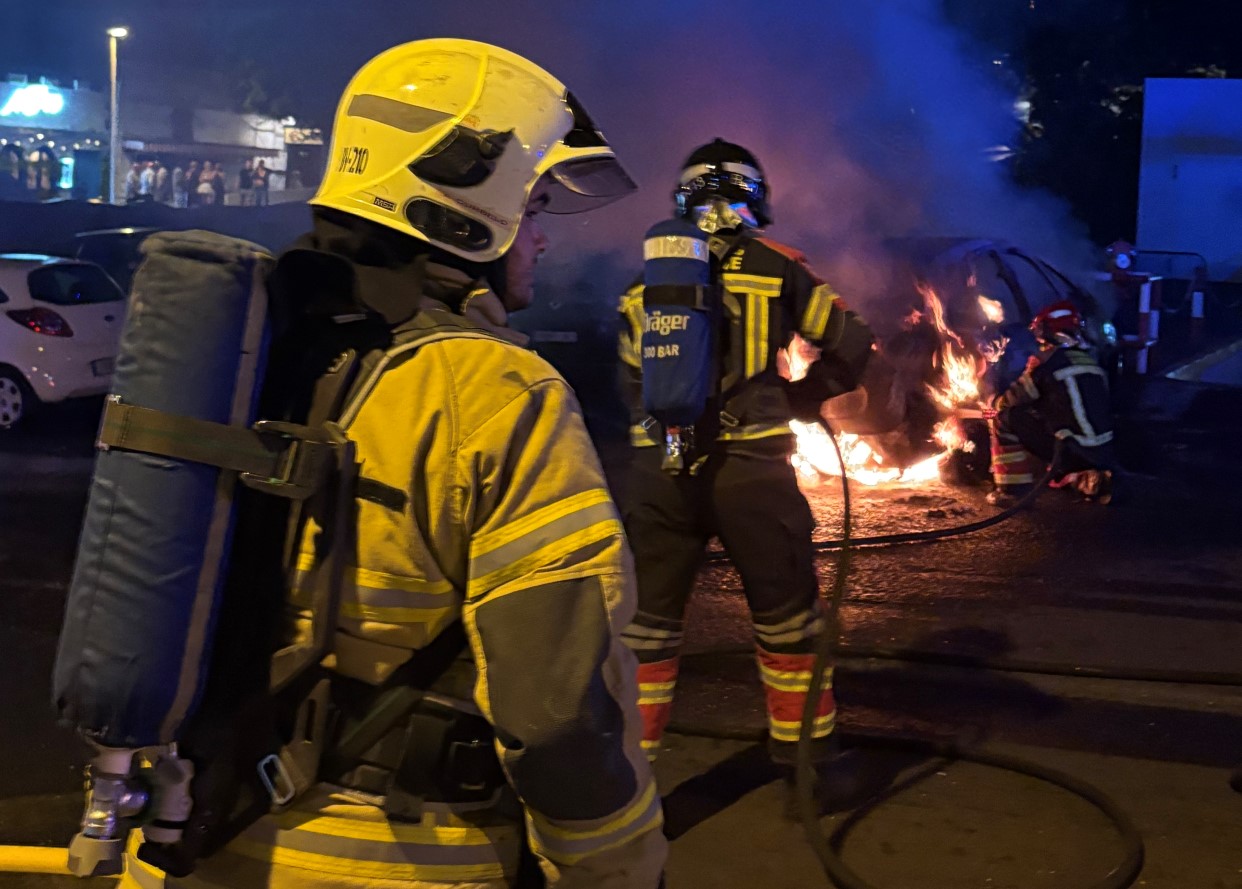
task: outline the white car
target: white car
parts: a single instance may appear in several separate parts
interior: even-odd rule
[[[0,430],[14,427],[38,405],[83,396],[103,394],[110,389],[126,307],[126,296],[101,267],[89,262],[33,254],[0,254]]]

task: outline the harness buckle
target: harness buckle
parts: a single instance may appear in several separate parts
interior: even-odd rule
[[[262,783],[273,803],[278,807],[286,805],[293,800],[296,795],[296,786],[288,772],[283,760],[276,754],[270,754],[259,761],[257,765],[257,772]]]

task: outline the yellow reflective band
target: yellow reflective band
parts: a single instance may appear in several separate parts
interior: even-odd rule
[[[1007,475],[997,473],[994,478],[994,484],[1001,486],[1010,486],[1024,484],[1033,484],[1035,479],[1033,474],[1021,474]]]
[[[771,670],[761,666],[761,675],[764,685],[777,690],[791,692],[805,692],[809,690],[812,671],[783,672]],[[831,688],[833,677],[833,671],[830,667],[823,673],[823,690]]]
[[[777,436],[793,436],[793,432],[786,423],[778,424],[752,424],[724,431],[718,436],[718,440],[725,441],[741,441],[758,439]]]
[[[516,830],[516,825],[501,825],[489,828],[483,828],[397,822],[386,819],[374,820],[340,817],[293,809],[274,816],[273,820],[280,830],[291,832],[298,831],[351,840],[385,843],[461,846],[494,844],[501,834]]]
[[[515,542],[546,525],[579,511],[601,504],[611,504],[610,494],[601,487],[579,493],[552,503],[518,519],[490,533],[476,537],[472,545],[471,560],[476,561],[499,548]]]
[[[1028,453],[1024,450],[993,455],[992,460],[993,464],[1008,464],[1024,462],[1028,457]]]
[[[748,379],[760,373],[766,368],[768,347],[768,306],[766,298],[750,293],[746,298],[746,354],[745,375]]]
[[[782,721],[769,718],[769,733],[775,740],[782,741],[797,742],[801,736],[800,731],[801,721]],[[835,712],[816,717],[812,724],[811,738],[817,738],[824,737],[832,733],[835,726]]]
[[[228,844],[228,850],[244,857],[261,862],[313,871],[342,875],[352,875],[377,879],[414,881],[421,880],[453,883],[469,880],[491,880],[502,879],[506,876],[504,868],[497,860],[491,844],[475,847],[481,852],[489,850],[491,860],[445,864],[422,864],[410,862],[387,862],[335,856],[274,846],[239,837]],[[463,845],[462,849],[471,848]]]
[[[772,297],[779,296],[782,286],[782,279],[769,276],[763,276],[739,273],[725,272],[722,276],[723,283],[727,289],[738,292]]]
[[[351,575],[359,585],[384,590],[397,590],[407,592],[425,594],[444,594],[453,592],[453,585],[447,579],[433,580],[404,576],[356,567],[352,569],[346,568],[347,575]],[[297,566],[298,571],[308,571],[314,568],[316,564],[314,554],[303,553],[298,557]]]
[[[536,569],[556,563],[573,554],[590,547],[608,544],[611,539],[620,540],[624,538],[624,530],[620,521],[614,517],[591,525],[577,532],[557,537],[532,550],[517,560],[477,578],[473,578],[468,582],[467,598],[473,600],[484,594],[527,575]]]
[[[650,693],[639,691],[638,702],[640,706],[647,705],[672,704],[675,696],[671,690],[670,691]]]
[[[654,781],[649,781],[644,792],[617,817],[598,827],[586,830],[576,830],[554,824],[547,819],[534,813],[530,813],[532,847],[558,863],[573,864],[588,857],[624,844],[640,834],[659,827],[663,824],[662,810]]]
[[[447,605],[442,608],[405,608],[389,606],[385,607],[367,605],[363,603],[340,602],[340,611],[342,616],[358,620],[395,624],[414,624],[423,625],[436,623],[447,614],[456,610],[456,605]]]
[[[820,340],[824,335],[832,308],[838,296],[828,284],[820,284],[813,289],[802,322],[802,335],[811,340]]]
[[[676,680],[671,681],[657,682],[640,682],[638,685],[640,692],[653,691],[672,690],[676,684]]]

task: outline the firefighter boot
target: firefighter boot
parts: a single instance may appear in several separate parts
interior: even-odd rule
[[[1002,509],[1008,509],[1018,504],[1034,490],[1034,484],[1017,484],[1015,485],[999,485],[986,495],[987,503]]]
[[[856,757],[847,752],[841,752],[836,737],[832,736],[814,741],[812,768],[814,773],[812,793],[818,813],[824,815],[856,808],[870,797],[865,779]],[[795,744],[769,743],[770,756],[781,772],[784,797],[784,816],[788,821],[801,821],[801,814],[798,797]]]

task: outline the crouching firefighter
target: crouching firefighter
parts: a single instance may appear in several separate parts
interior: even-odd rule
[[[511,52],[466,40],[438,39],[400,45],[369,61],[353,78],[338,108],[329,167],[312,205],[313,230],[273,263],[252,246],[205,233],[154,236],[139,278],[114,395],[101,432],[101,452],[58,656],[55,696],[63,718],[95,744],[86,816],[70,851],[71,868],[83,875],[116,872],[125,847],[123,887],[597,887],[655,889],[667,855],[660,801],[641,745],[634,658],[619,638],[636,607],[632,558],[572,392],[552,368],[505,333],[504,312],[530,302],[533,264],[547,243],[535,215],[592,210],[635,189],[578,100],[547,72]],[[214,335],[222,301],[239,333],[226,343]],[[211,380],[195,405],[176,400]]]
[[[1073,304],[1062,300],[1038,312],[1029,325],[1041,352],[1030,358],[1023,374],[995,400],[992,409],[986,412],[990,427],[994,489],[988,496],[989,503],[1011,506],[1027,494],[1052,461],[1060,441],[1059,455],[1051,486],[1070,487],[1090,499],[1106,504],[1113,500],[1119,472],[1113,446],[1113,422],[1107,375],[1087,349],[1081,315]]]
[[[822,401],[855,388],[872,352],[873,338],[867,326],[807,264],[801,253],[759,234],[771,220],[767,182],[754,156],[742,147],[718,139],[695,150],[685,162],[675,192],[676,218],[656,225],[646,236],[644,276],[621,299],[620,359],[632,418],[632,461],[623,512],[638,571],[639,611],[623,636],[639,659],[639,702],[644,724],[643,745],[654,758],[671,711],[688,599],[709,538],[717,535],[740,573],[753,619],[758,664],[766,694],[772,758],[792,765],[822,619],[812,547],[813,518],[789,461],[794,445],[791,418],[817,418]],[[820,764],[831,762],[835,708],[829,680],[815,711],[813,751]],[[803,375],[787,371],[798,355],[814,360]]]

